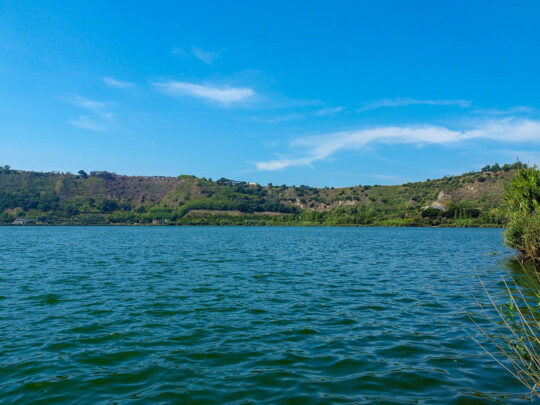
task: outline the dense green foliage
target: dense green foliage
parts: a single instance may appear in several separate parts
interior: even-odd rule
[[[472,172],[457,176],[393,186],[357,186],[340,188],[326,187],[260,185],[221,178],[217,181],[188,175],[165,177],[123,176],[106,172],[47,173],[13,170],[8,166],[0,167],[0,224],[11,224],[15,221],[38,224],[157,224],[264,225],[417,226],[501,226],[504,219],[494,208],[499,204],[504,185],[514,176],[519,164],[501,166],[497,165],[483,167],[481,172]]]
[[[505,189],[502,199],[503,203],[500,209],[501,212],[507,220],[507,228],[505,231],[505,243],[509,246],[517,250],[526,258],[540,261],[540,172],[535,165],[534,167],[521,169],[516,173],[515,177]]]

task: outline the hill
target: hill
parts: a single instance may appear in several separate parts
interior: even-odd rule
[[[499,202],[504,187],[522,163],[487,166],[480,171],[438,179],[392,186],[369,185],[338,188],[331,187],[317,188],[306,186],[276,186],[269,184],[265,186],[222,178],[218,181],[186,175],[171,177],[126,176],[108,172],[50,173],[14,170],[8,166],[0,167],[0,224],[24,223],[29,224],[87,225],[94,224],[150,224],[281,225],[420,226],[501,226],[501,220],[493,211]]]

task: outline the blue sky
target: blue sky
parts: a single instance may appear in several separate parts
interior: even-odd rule
[[[3,1],[0,7],[0,162],[19,169],[70,171],[108,170],[124,174],[163,175],[193,174],[216,179],[220,177],[277,184],[345,186],[359,184],[395,184],[475,170],[487,164],[520,161],[540,163],[540,23],[540,3],[536,1],[505,2],[501,1],[253,2],[45,2]]]

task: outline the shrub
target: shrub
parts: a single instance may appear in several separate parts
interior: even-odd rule
[[[540,172],[535,165],[534,167],[520,169],[516,174],[515,178],[511,182],[505,189],[503,196],[503,201],[500,211],[507,221],[507,228],[504,233],[505,239],[504,243],[508,246],[520,252],[523,257],[535,261],[540,261]]]
[[[512,220],[505,232],[505,244],[517,250],[525,257],[536,261],[540,261],[540,213],[537,211],[532,214],[517,218]]]
[[[430,207],[422,211],[422,217],[426,218],[430,218],[433,219],[439,217],[444,212],[441,210],[436,208]]]

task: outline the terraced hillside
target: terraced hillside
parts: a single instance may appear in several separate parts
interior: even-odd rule
[[[482,171],[395,186],[363,185],[341,188],[315,188],[307,186],[287,186],[261,185],[222,178],[217,181],[185,175],[170,177],[125,176],[106,172],[48,173],[13,170],[6,166],[0,169],[0,224],[22,223],[29,224],[206,224],[229,225],[364,225],[387,226],[495,226],[501,223],[494,210],[498,203],[504,186],[514,175],[520,163],[511,165],[486,166]]]

